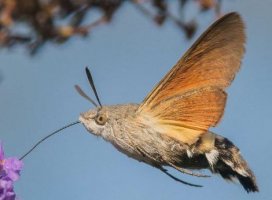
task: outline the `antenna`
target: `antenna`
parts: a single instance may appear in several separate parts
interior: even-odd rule
[[[90,70],[89,70],[87,66],[85,69],[87,77],[93,91],[100,106],[101,108],[102,106],[102,105],[98,96],[94,83]]]
[[[95,102],[95,101],[90,98],[80,87],[81,86],[75,85],[75,88],[78,93],[84,98],[90,102],[96,107],[98,107],[98,106]]]

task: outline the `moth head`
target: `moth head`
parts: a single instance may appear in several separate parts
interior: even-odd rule
[[[103,134],[108,124],[108,113],[105,108],[101,108],[99,109],[92,109],[80,115],[79,120],[85,127],[88,131],[89,132],[93,134],[98,136]]]
[[[103,106],[102,105],[98,96],[94,83],[90,70],[86,67],[85,69],[88,80],[91,87],[95,95],[98,104],[92,99],[77,85],[75,87],[77,91],[80,95],[86,99],[96,107],[80,115],[79,120],[85,127],[90,133],[97,135],[102,135],[102,133],[107,131],[104,131],[107,124],[108,120],[107,108]]]

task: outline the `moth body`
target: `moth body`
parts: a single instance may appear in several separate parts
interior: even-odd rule
[[[132,158],[150,165],[157,168],[162,168],[162,166],[168,166],[176,168],[197,169],[208,169],[215,173],[221,174],[224,178],[229,179],[235,177],[242,180],[247,191],[252,190],[257,187],[255,183],[255,177],[248,167],[246,162],[242,157],[238,148],[227,139],[214,133],[208,132],[195,143],[191,145],[176,140],[170,137],[165,137],[163,133],[158,131],[146,117],[137,113],[138,104],[125,104],[127,105],[104,106],[100,109],[93,109],[80,115],[80,121],[90,133],[101,137],[112,144],[121,152]]]

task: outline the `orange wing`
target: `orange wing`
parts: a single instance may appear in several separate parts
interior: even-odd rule
[[[144,100],[138,109],[137,113],[147,114],[156,124],[162,128],[169,127],[168,134],[171,134],[171,129],[193,129],[188,132],[194,132],[190,138],[193,139],[206,132],[208,128],[217,124],[223,114],[226,97],[224,90],[231,83],[240,67],[241,61],[244,51],[245,36],[243,23],[240,17],[237,13],[229,13],[218,20],[205,32],[201,36],[170,71],[159,83]]]

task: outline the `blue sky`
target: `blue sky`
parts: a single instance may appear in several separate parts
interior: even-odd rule
[[[207,179],[186,176],[172,171],[176,175],[188,181],[204,185],[202,189],[188,187],[172,180],[154,168],[130,159],[116,150],[108,143],[89,134],[81,125],[75,126],[61,133],[42,145],[26,159],[21,178],[16,184],[16,192],[22,200],[75,199],[157,199],[200,199],[257,199],[268,200],[272,197],[271,182],[272,153],[270,149],[272,138],[271,133],[272,64],[271,58],[272,46],[271,35],[272,31],[271,14],[272,0],[248,0],[246,1],[224,1],[223,8],[224,12],[237,11],[242,15],[247,27],[247,49],[241,70],[232,85],[228,90],[229,95],[224,119],[213,131],[230,139],[237,145],[255,173],[261,192],[257,194],[246,194],[240,185],[228,183],[218,176]],[[10,156],[21,155],[36,141],[50,132],[78,118],[80,112],[88,110],[92,106],[75,92],[73,85],[78,83],[86,91],[91,93],[84,72],[84,66],[89,65],[92,71],[101,100],[103,104],[116,104],[132,102],[141,102],[145,96],[173,65],[192,43],[185,40],[181,32],[170,23],[162,28],[155,25],[128,4],[120,9],[112,24],[98,28],[85,40],[76,37],[69,44],[61,46],[47,45],[38,56],[31,58],[22,50],[1,50],[0,59],[0,73],[3,78],[0,84],[0,138],[4,142],[6,154]],[[213,19],[213,15],[204,15],[199,17],[200,28],[196,36],[206,29]]]

